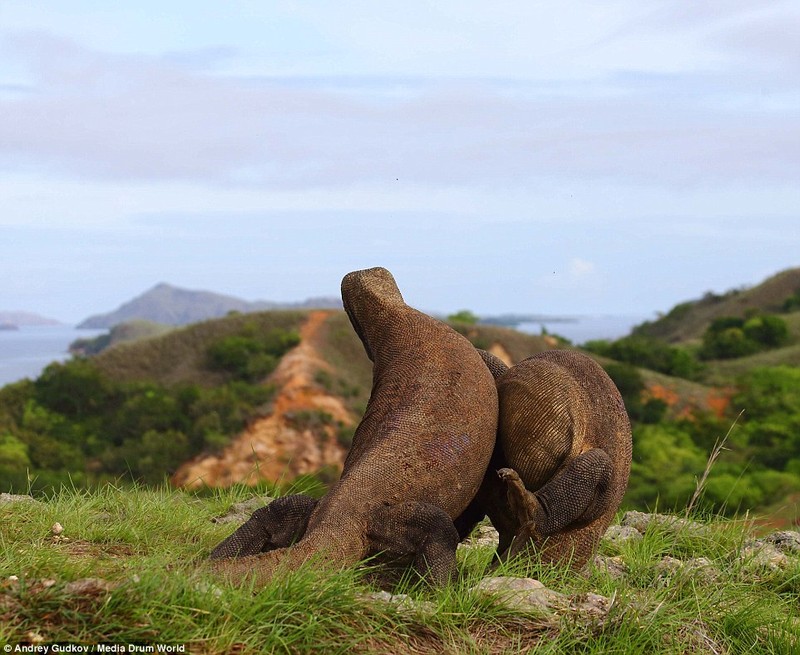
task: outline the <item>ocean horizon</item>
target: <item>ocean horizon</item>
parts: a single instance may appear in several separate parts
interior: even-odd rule
[[[22,326],[17,330],[0,330],[0,387],[27,378],[35,380],[49,364],[66,360],[70,357],[68,349],[70,344],[80,338],[93,338],[108,331],[102,330],[79,329],[73,326],[59,325],[55,326]],[[576,346],[595,339],[615,339],[627,335],[632,327],[648,319],[642,316],[605,315],[600,316],[544,317],[539,321],[520,323],[516,329],[531,334],[540,334],[542,330],[568,339]]]

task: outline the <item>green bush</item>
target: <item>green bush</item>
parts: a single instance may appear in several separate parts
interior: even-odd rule
[[[783,346],[788,340],[788,327],[785,321],[779,317],[772,315],[759,315],[746,319],[735,317],[722,317],[714,320],[704,333],[703,338],[703,344],[699,354],[702,359],[728,359],[741,357],[753,354],[763,350]]]
[[[668,408],[667,404],[662,399],[652,398],[643,403],[642,396],[645,389],[644,379],[638,369],[628,363],[608,363],[604,368],[620,392],[627,412],[631,420],[646,423],[657,423],[662,420]]]
[[[754,369],[740,378],[738,384],[740,391],[734,398],[734,404],[745,409],[747,420],[763,419],[775,416],[776,414],[800,416],[800,368],[785,366],[765,367]]]
[[[477,324],[479,317],[469,310],[463,309],[447,316],[447,321],[455,323],[459,323],[471,325]]]
[[[743,324],[743,330],[746,337],[766,348],[775,348],[784,345],[788,340],[789,333],[787,323],[779,317],[772,315],[763,315],[750,318]]]
[[[10,385],[0,391],[0,474],[4,490],[27,491],[28,479],[26,469],[30,468],[37,489],[46,489],[48,484],[87,483],[105,476],[124,477],[151,483],[161,482],[181,462],[207,449],[219,449],[253,417],[275,392],[270,386],[234,380],[213,388],[185,385],[169,387],[153,383],[119,383],[108,380],[93,368],[91,361],[74,360],[50,366],[38,380],[31,384]]]
[[[627,503],[643,508],[653,504],[657,497],[659,509],[669,509],[685,505],[696,488],[696,479],[703,471],[706,460],[704,453],[697,448],[688,433],[673,425],[638,425],[633,430],[633,459],[628,492],[626,496]]]
[[[587,342],[583,347],[589,351],[628,364],[664,373],[668,375],[690,379],[696,379],[703,366],[698,362],[690,351],[684,348],[671,346],[655,338],[634,335],[611,342],[604,340],[595,340]]]
[[[800,309],[800,289],[798,289],[790,296],[785,300],[782,306],[782,311],[787,312],[791,312]]]
[[[248,381],[256,381],[265,377],[274,370],[280,358],[290,349],[299,343],[299,335],[293,331],[274,329],[263,335],[255,335],[245,328],[244,333],[223,338],[210,346],[207,351],[209,368],[226,372],[235,378]]]

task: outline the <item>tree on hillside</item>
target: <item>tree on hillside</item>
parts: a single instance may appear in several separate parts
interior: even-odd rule
[[[446,317],[449,322],[473,325],[477,323],[480,318],[468,309],[463,309]]]

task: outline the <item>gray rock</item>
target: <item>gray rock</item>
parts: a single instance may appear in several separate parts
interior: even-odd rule
[[[618,556],[612,557],[601,555],[596,555],[594,559],[594,566],[599,569],[605,572],[611,577],[615,579],[622,579],[628,574],[629,570],[627,565],[622,558]]]
[[[628,511],[623,516],[619,526],[630,527],[643,534],[652,526],[666,527],[675,532],[685,531],[691,534],[706,534],[707,528],[703,525],[691,520],[671,515],[655,514],[651,514],[635,511]]]
[[[663,579],[671,576],[675,574],[682,574],[695,576],[699,578],[704,582],[712,582],[718,579],[719,573],[712,562],[707,558],[703,557],[693,558],[686,560],[682,560],[669,556],[664,556],[660,562],[656,565],[656,569],[661,573],[660,577]]]
[[[230,523],[236,523],[241,524],[247,521],[254,511],[272,502],[273,498],[268,496],[257,496],[244,501],[233,504],[225,514],[212,518],[212,522],[221,524]]]
[[[23,503],[39,503],[42,502],[35,499],[28,495],[17,495],[6,493],[0,493],[0,504]]]
[[[600,624],[605,622],[614,603],[614,597],[610,598],[590,592],[578,596],[571,601],[570,608],[571,612],[583,621],[588,621],[595,624]]]
[[[417,601],[405,594],[392,594],[386,591],[378,591],[356,595],[358,599],[372,603],[382,603],[394,606],[399,611],[403,613],[426,614],[430,615],[435,613],[437,609],[435,604],[429,601]]]
[[[477,527],[471,536],[458,545],[459,548],[497,548],[499,541],[499,533],[493,526],[485,524]]]
[[[604,540],[616,546],[620,546],[625,543],[631,541],[641,541],[643,538],[642,533],[635,528],[629,525],[613,525],[608,528],[603,537]]]
[[[119,583],[112,582],[99,578],[83,578],[66,584],[64,588],[66,594],[80,596],[94,596],[106,594],[119,586]]]
[[[570,602],[567,596],[546,588],[540,581],[530,578],[496,577],[490,577],[482,580],[471,590],[475,593],[491,597],[512,611],[526,613],[532,613],[550,617],[569,608]]]
[[[740,553],[739,558],[746,566],[775,571],[783,569],[789,565],[790,561],[789,557],[778,549],[774,544],[764,541],[759,540],[746,543]]]
[[[759,541],[774,545],[780,551],[786,554],[800,554],[800,532],[796,531],[777,531],[768,535]]]

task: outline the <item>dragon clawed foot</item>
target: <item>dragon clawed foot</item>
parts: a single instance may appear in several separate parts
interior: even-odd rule
[[[518,474],[514,469],[508,468],[502,468],[497,471],[497,474],[500,479],[506,482],[522,482]]]

